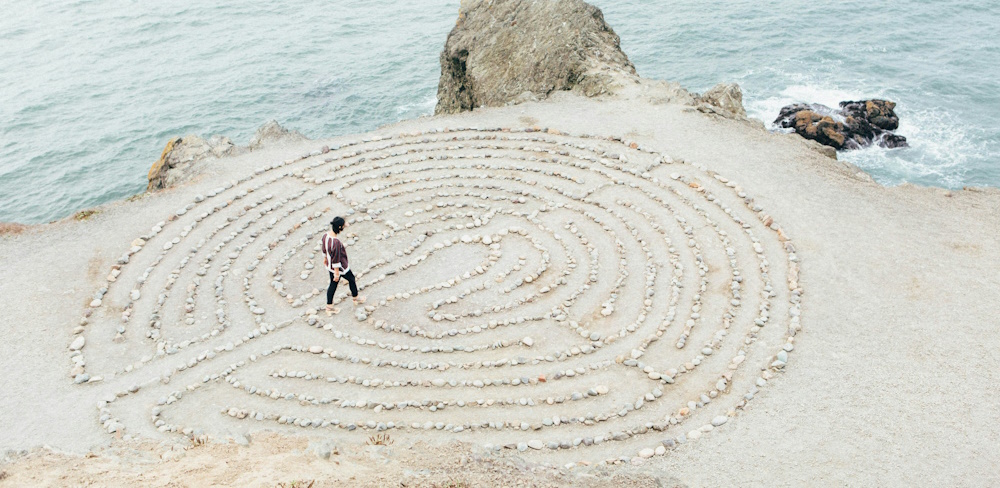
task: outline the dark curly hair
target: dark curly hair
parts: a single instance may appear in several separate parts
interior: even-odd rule
[[[345,225],[345,221],[343,217],[337,216],[330,222],[332,229],[334,233],[339,234],[343,229]]]

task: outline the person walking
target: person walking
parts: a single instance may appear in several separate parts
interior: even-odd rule
[[[331,222],[331,230],[324,234],[322,238],[322,247],[324,258],[324,265],[329,273],[330,283],[327,292],[327,301],[326,310],[329,315],[340,313],[340,309],[333,306],[333,298],[341,278],[347,279],[355,307],[365,302],[365,297],[359,296],[355,277],[349,266],[349,262],[345,247],[338,237],[347,225],[346,220],[337,215]]]

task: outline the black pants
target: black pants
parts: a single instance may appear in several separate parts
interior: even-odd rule
[[[352,297],[358,297],[358,291],[355,278],[353,271],[349,271],[346,273],[341,273],[340,277],[348,281]],[[333,303],[333,298],[338,285],[338,280],[335,280],[334,272],[329,272],[330,278],[330,284],[327,291],[327,304],[329,305]]]

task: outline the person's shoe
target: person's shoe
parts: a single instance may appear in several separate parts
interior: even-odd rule
[[[327,305],[326,308],[326,312],[328,316],[331,316],[339,313],[341,308],[336,307],[331,306],[333,305]]]
[[[360,296],[353,298],[354,305],[358,305],[362,304],[366,301],[366,297]]]

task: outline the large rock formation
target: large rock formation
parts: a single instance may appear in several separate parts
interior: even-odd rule
[[[605,21],[599,9],[580,0],[463,0],[456,25],[449,35],[440,57],[441,71],[435,113],[455,113],[483,106],[496,106],[544,98],[555,90],[576,90],[590,97],[614,91],[616,85],[636,78],[635,68],[619,47],[619,38]]]
[[[289,131],[273,120],[259,128],[247,147],[235,145],[227,136],[213,135],[208,140],[196,135],[190,135],[172,138],[166,145],[159,160],[151,166],[147,176],[147,192],[170,187],[190,175],[193,165],[202,161],[237,155],[262,148],[266,145],[295,142],[308,139],[298,131]]]
[[[894,111],[895,103],[890,101],[874,99],[870,100],[840,102],[840,108],[835,110],[820,104],[795,104],[783,107],[774,123],[784,128],[790,128],[803,137],[840,150],[856,149],[873,145],[890,148],[907,147],[906,138],[891,132],[898,127],[898,117]]]

